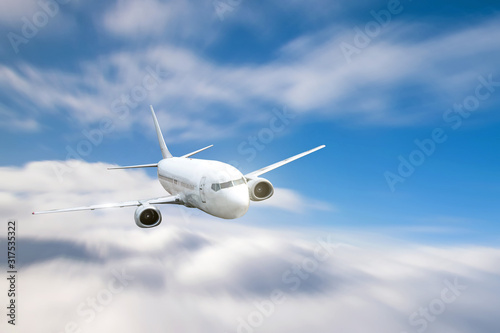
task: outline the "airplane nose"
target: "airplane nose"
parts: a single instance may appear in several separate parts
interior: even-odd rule
[[[249,195],[247,187],[240,186],[232,190],[228,199],[229,203],[227,212],[228,218],[237,218],[242,216],[248,211],[249,205]]]

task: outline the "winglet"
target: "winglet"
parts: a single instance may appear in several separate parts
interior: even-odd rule
[[[163,158],[169,158],[173,157],[171,153],[169,151],[165,143],[160,127],[153,108],[151,104],[150,107],[155,126],[158,139],[162,154]]]

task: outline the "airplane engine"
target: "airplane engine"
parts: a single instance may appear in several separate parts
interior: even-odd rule
[[[274,188],[270,181],[266,179],[262,178],[256,178],[249,181],[248,184],[250,199],[253,201],[260,201],[265,200],[271,197],[274,192]]]
[[[162,222],[162,217],[161,213],[157,207],[150,205],[141,205],[136,209],[134,217],[137,226],[143,228],[150,228],[158,226]]]

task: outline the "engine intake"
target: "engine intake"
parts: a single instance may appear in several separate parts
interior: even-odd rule
[[[158,226],[162,222],[162,217],[161,213],[157,207],[150,205],[142,205],[137,208],[134,215],[135,221],[137,226],[143,228],[150,228]]]
[[[250,199],[253,201],[260,201],[265,200],[271,197],[274,193],[274,188],[270,181],[266,179],[262,178],[256,178],[249,181],[248,184]]]

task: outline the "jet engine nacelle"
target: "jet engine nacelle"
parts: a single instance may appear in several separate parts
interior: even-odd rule
[[[256,178],[248,181],[249,194],[252,201],[260,201],[265,200],[271,197],[274,192],[274,188],[270,181],[266,179],[262,178]]]
[[[143,228],[150,228],[158,226],[162,222],[162,217],[161,213],[157,207],[150,205],[141,205],[136,209],[134,217],[137,226]]]

